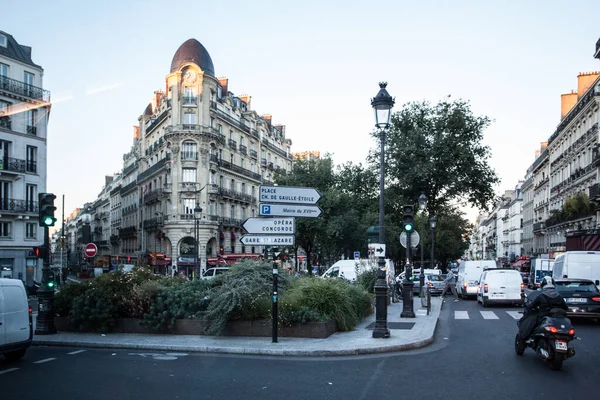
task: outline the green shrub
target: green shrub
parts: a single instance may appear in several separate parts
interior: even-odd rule
[[[154,287],[150,285],[146,285],[146,291],[150,296],[155,295],[151,300],[148,309],[144,314],[141,324],[158,331],[165,332],[173,328],[176,319],[191,319],[200,318],[203,311],[205,311],[209,303],[209,299],[207,295],[210,289],[210,281],[203,280],[187,281],[170,281],[166,286]]]
[[[128,317],[143,319],[145,314],[149,312],[152,304],[156,302],[157,297],[165,290],[165,286],[156,281],[147,281],[140,284],[135,284],[132,289],[131,295],[128,301]]]
[[[283,325],[291,326],[293,324],[325,321],[328,319],[327,316],[319,312],[308,307],[307,305],[303,304],[303,293],[299,290],[294,290],[295,287],[299,278],[289,285],[287,289],[279,299],[278,310],[278,321]],[[308,278],[301,278],[302,279],[310,279]],[[268,306],[271,306],[270,301]],[[268,318],[271,318],[272,313]]]
[[[69,316],[73,306],[74,299],[79,297],[84,296],[89,287],[89,283],[85,282],[79,283],[71,282],[65,286],[63,286],[60,292],[56,293],[54,297],[54,304],[55,312],[58,316],[65,317]]]
[[[368,311],[370,307],[370,299],[368,294],[362,289],[342,280],[334,279],[307,278],[294,280],[287,289],[284,302],[287,306],[289,297],[289,303],[299,302],[305,308],[314,312],[314,316],[318,315],[323,318],[335,320],[337,329],[341,331],[352,330],[356,324]]]
[[[369,293],[375,293],[374,288],[377,278],[377,268],[371,269],[361,272],[357,277],[357,284],[362,288]]]
[[[209,292],[210,302],[204,316],[207,321],[205,332],[210,335],[219,335],[223,333],[228,320],[254,320],[268,317],[273,278],[272,271],[272,263],[266,262],[242,261],[232,266],[228,272],[213,279],[213,287]],[[287,281],[286,275],[279,275],[279,289],[284,291]]]

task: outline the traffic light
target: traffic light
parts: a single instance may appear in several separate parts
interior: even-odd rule
[[[39,226],[46,227],[54,226],[54,225],[57,220],[54,216],[54,213],[56,209],[54,205],[54,200],[56,199],[56,195],[49,193],[38,193],[39,213]]]
[[[223,255],[224,253],[224,249],[225,248],[221,247],[219,249],[220,254]]]
[[[55,284],[56,283],[52,280],[51,280],[47,282],[46,283],[47,288],[52,289],[54,288]]]
[[[409,232],[413,232],[414,228],[414,207],[411,205],[404,205],[402,206],[403,214],[403,230],[408,233]]]
[[[46,253],[46,248],[43,246],[37,246],[33,247],[33,254],[34,254],[36,258],[41,258],[41,259],[45,258],[47,251]]]

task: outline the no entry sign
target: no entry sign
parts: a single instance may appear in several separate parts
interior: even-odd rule
[[[93,243],[88,243],[85,247],[85,253],[86,257],[94,257],[97,253],[97,246]]]

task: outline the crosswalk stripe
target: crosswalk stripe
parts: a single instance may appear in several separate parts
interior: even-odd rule
[[[19,370],[19,368],[11,368],[9,369],[8,369],[0,371],[0,375],[3,374]]]
[[[467,311],[455,311],[455,319],[469,319],[469,316]]]
[[[56,358],[49,358],[41,360],[35,362],[33,363],[39,364],[51,361],[56,360]]]
[[[513,319],[517,320],[521,318],[522,316],[522,314],[519,314],[519,311],[506,311],[506,313],[510,315]]]
[[[74,355],[77,354],[88,351],[86,350],[76,350],[78,351],[73,351],[66,354],[70,355]]]
[[[499,317],[492,311],[480,311],[481,314],[484,319],[499,319]]]

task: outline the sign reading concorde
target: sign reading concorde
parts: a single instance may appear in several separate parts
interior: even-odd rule
[[[268,234],[291,235],[295,234],[295,219],[290,217],[260,218],[253,217],[245,220],[242,226],[249,234]]]
[[[260,185],[259,202],[274,203],[301,204],[314,204],[321,198],[320,194],[316,189],[303,187],[279,186],[272,186]]]

